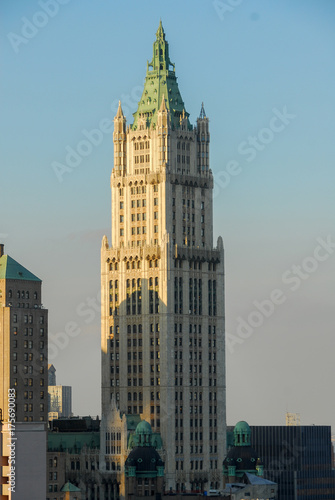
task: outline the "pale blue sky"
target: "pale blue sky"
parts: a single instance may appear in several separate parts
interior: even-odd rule
[[[51,343],[70,321],[76,322],[81,334],[68,340],[67,348],[56,347],[51,360],[57,369],[58,382],[73,386],[74,412],[81,414],[100,414],[100,329],[97,299],[100,283],[100,246],[102,234],[110,235],[110,180],[113,158],[112,134],[105,134],[101,143],[59,182],[52,167],[53,162],[65,163],[66,147],[75,148],[85,138],[82,131],[95,129],[103,118],[113,119],[116,101],[122,99],[129,123],[134,112],[160,17],[170,45],[170,56],[176,67],[180,90],[192,123],[196,121],[203,100],[210,120],[211,140],[211,166],[217,182],[214,201],[215,235],[223,235],[226,252],[226,304],[227,332],[235,336],[239,322],[255,310],[254,301],[266,300],[274,289],[280,289],[287,299],[247,339],[227,349],[227,412],[229,425],[243,418],[251,424],[283,424],[286,411],[300,412],[302,424],[335,424],[334,399],[329,391],[333,379],[335,251],[293,291],[281,276],[314,254],[318,238],[335,237],[334,212],[334,173],[335,3],[331,0],[221,0],[146,1],[76,0],[49,1],[4,0],[1,6],[2,77],[1,82],[1,127],[2,173],[0,191],[3,212],[0,234],[9,254],[44,280],[44,303],[49,309]],[[230,160],[238,164],[239,175],[228,176]],[[286,109],[288,116],[285,124],[273,118]],[[247,144],[260,134],[259,150]],[[28,21],[42,26],[29,33]],[[91,313],[80,317],[78,307]],[[51,14],[41,14],[48,3]],[[250,146],[254,153],[243,154]]]

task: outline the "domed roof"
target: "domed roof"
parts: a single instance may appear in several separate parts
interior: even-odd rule
[[[152,447],[144,447],[138,446],[131,451],[128,456],[125,463],[125,467],[136,467],[136,472],[140,473],[149,472],[157,472],[157,467],[164,467],[164,464],[160,456],[156,450]]]
[[[223,463],[224,467],[235,466],[237,471],[242,470],[251,471],[256,470],[258,456],[254,449],[250,446],[234,446],[228,453]]]
[[[247,422],[243,421],[239,421],[236,425],[233,432],[234,436],[234,445],[237,446],[250,446],[251,444],[251,430]]]
[[[150,434],[150,435],[152,434],[152,430],[151,426],[147,421],[143,420],[137,425],[137,426],[135,431],[136,435],[146,434],[146,435]]]
[[[246,421],[239,421],[235,426],[234,430],[234,434],[236,430],[236,432],[242,432],[251,433],[251,431],[250,427]]]

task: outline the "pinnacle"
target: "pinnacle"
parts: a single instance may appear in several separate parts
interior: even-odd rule
[[[166,111],[167,109],[166,104],[166,100],[163,94],[162,98],[161,107],[160,106],[160,111]]]
[[[158,29],[156,33],[156,37],[157,39],[161,38],[165,39],[165,34],[161,19],[160,20],[160,21]]]
[[[121,101],[119,101],[118,109],[117,112],[116,116],[117,118],[121,118],[124,117],[124,116],[121,105]]]
[[[203,101],[201,107],[200,116],[198,116],[202,119],[206,118],[206,113],[204,108],[204,104]]]

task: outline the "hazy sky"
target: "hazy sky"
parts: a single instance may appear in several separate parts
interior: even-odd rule
[[[113,164],[113,142],[109,128],[95,136],[95,144],[85,149],[86,136],[113,118],[120,98],[129,124],[137,105],[160,17],[170,46],[170,58],[176,65],[179,87],[192,123],[196,122],[202,100],[211,123],[211,166],[216,181],[214,207],[215,237],[223,235],[226,258],[227,380],[227,415],[230,426],[242,418],[252,424],[285,424],[285,411],[300,412],[302,424],[331,424],[335,430],[334,377],[335,176],[334,103],[335,75],[335,2],[331,0],[184,0],[180,1],[44,0],[2,0],[1,5],[2,76],[1,81],[1,171],[0,194],[2,211],[0,236],[7,253],[43,280],[43,303],[49,310],[50,360],[56,367],[57,383],[73,386],[73,407],[75,414],[100,414],[100,247],[103,234],[111,235],[110,175]]]

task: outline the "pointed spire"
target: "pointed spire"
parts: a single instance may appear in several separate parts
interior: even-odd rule
[[[156,39],[153,45],[153,56],[151,61],[147,65],[147,72],[143,92],[138,105],[137,111],[133,114],[134,118],[132,129],[134,130],[138,127],[141,114],[143,114],[147,117],[148,125],[155,127],[157,122],[157,112],[161,109],[162,103],[162,96],[165,96],[165,107],[170,113],[170,121],[172,128],[179,128],[179,122],[180,116],[184,108],[184,103],[179,90],[175,72],[175,66],[171,61],[169,55],[169,46],[166,40],[161,19],[156,34]],[[185,111],[185,115],[188,119],[189,114]],[[192,128],[188,121],[187,127]]]
[[[206,113],[204,107],[204,103],[202,102],[200,114],[199,118],[203,119],[206,118]]]
[[[167,111],[166,102],[166,100],[163,94],[162,99],[161,105],[160,107],[160,111]]]
[[[123,111],[121,105],[121,101],[119,101],[118,108],[116,116],[118,118],[123,118],[124,116]]]
[[[109,247],[108,240],[106,235],[104,235],[102,239],[102,248],[103,250],[107,250]]]
[[[162,23],[161,18],[160,21],[158,29],[156,33],[156,39],[159,41],[164,41],[165,39],[165,34]]]

